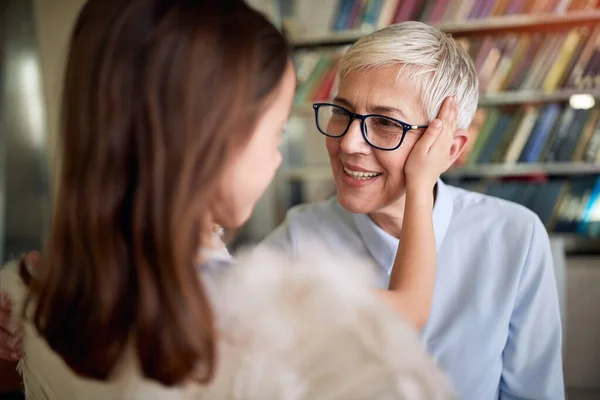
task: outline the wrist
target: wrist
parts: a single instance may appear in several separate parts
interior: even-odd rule
[[[406,194],[411,197],[415,197],[421,200],[424,200],[430,197],[433,201],[433,193],[435,185],[428,182],[418,181],[420,182],[406,183]]]

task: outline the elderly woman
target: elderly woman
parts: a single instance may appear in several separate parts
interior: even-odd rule
[[[448,168],[458,159],[468,140],[467,130],[477,108],[478,84],[475,69],[466,52],[451,38],[434,28],[418,22],[407,22],[389,27],[364,37],[349,49],[341,61],[339,91],[333,102],[314,104],[317,128],[324,135],[337,188],[337,196],[322,204],[304,205],[290,210],[284,223],[266,241],[267,245],[280,247],[296,254],[310,252],[308,245],[317,238],[341,254],[374,259],[379,286],[387,288],[403,224],[406,191],[404,165],[423,127],[435,118],[445,97],[457,95],[459,110],[454,141],[446,160]],[[450,376],[462,399],[564,399],[561,353],[561,328],[558,299],[547,232],[538,217],[524,207],[502,200],[448,186],[439,180],[432,194],[433,218],[438,260],[431,317],[422,332],[422,337],[429,351]]]

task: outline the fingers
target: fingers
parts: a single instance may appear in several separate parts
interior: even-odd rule
[[[456,123],[458,115],[458,107],[455,96],[451,96],[447,98],[446,97],[437,119],[441,121],[442,126],[434,142],[429,150],[437,149],[441,152],[447,152],[453,142],[456,129]]]
[[[443,122],[443,124],[454,131],[457,117],[458,113],[458,106],[456,100],[456,96],[448,96],[444,101],[440,110],[438,114],[438,118]]]
[[[21,357],[22,337],[22,333],[18,326],[11,320],[11,302],[4,294],[1,299],[0,310],[0,359],[11,361],[16,361]]]
[[[455,96],[450,96],[445,99],[438,114],[438,118],[431,122],[428,127],[415,146],[418,150],[416,151],[422,151],[427,154],[429,152],[436,142],[443,138],[443,142],[440,143],[441,147],[448,147],[445,145],[451,143],[455,129],[458,112],[458,107],[455,100]]]
[[[0,328],[0,358],[9,361],[16,361],[20,359],[21,355],[21,348],[22,344],[21,340],[16,338]]]
[[[426,130],[421,137],[420,137],[413,150],[427,154],[442,132],[443,124],[441,120],[437,119],[431,122]]]
[[[5,331],[12,335],[19,336],[21,335],[19,326],[15,324],[11,317],[12,309],[12,305],[10,299],[3,293],[1,297],[0,306],[0,329]]]
[[[13,350],[4,349],[0,348],[0,360],[11,361],[18,361],[19,359],[18,354],[12,351]]]

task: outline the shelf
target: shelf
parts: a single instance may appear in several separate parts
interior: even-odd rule
[[[600,22],[600,10],[582,11],[571,12],[561,15],[552,14],[542,15],[517,15],[505,17],[497,17],[480,20],[474,20],[462,22],[443,22],[435,25],[438,29],[456,36],[467,36],[477,34],[485,34],[500,33],[518,30],[529,30],[536,31],[586,25]]]
[[[562,176],[569,176],[591,174],[600,174],[600,165],[596,164],[576,163],[566,163],[529,164],[487,164],[454,168],[445,173],[443,177],[454,178],[487,178],[517,176],[539,175]]]
[[[600,22],[600,9],[590,11],[583,11],[571,12],[561,15],[552,14],[544,15],[517,15],[475,20],[453,21],[437,23],[432,25],[447,33],[457,36],[466,36],[499,33],[518,30],[524,31],[528,30],[535,31],[591,24]],[[301,47],[328,46],[350,44],[376,29],[353,30],[330,32],[318,35],[290,35],[290,42],[293,47]]]
[[[573,95],[584,94],[588,94],[600,100],[600,88],[597,89],[560,89],[551,93],[547,93],[536,91],[518,91],[502,92],[494,94],[484,94],[479,97],[479,106],[489,106],[519,104],[534,104],[556,102],[567,102]],[[293,104],[292,113],[298,115],[306,114],[312,116],[313,112],[312,104]]]
[[[570,256],[577,255],[597,255],[600,251],[600,238],[587,237],[573,233],[559,233],[549,232],[550,237],[562,240],[566,254]]]
[[[560,89],[551,93],[547,93],[536,91],[518,91],[504,92],[493,94],[484,94],[480,96],[479,103],[480,106],[488,106],[514,104],[529,104],[555,102],[562,102],[569,101],[571,96],[579,94],[591,94],[595,99],[600,99],[600,89]]]
[[[596,173],[600,174],[600,165],[564,163],[558,164],[534,165],[528,165],[518,164],[513,166],[495,165],[488,165],[464,168],[457,168],[444,175],[446,177],[461,177],[466,175],[476,177],[492,177],[528,175],[537,173],[568,176],[581,174]],[[580,235],[573,233],[556,233],[550,232],[550,237],[559,238],[563,241],[567,255],[585,255],[592,254],[597,255],[600,251],[600,238],[593,238]],[[287,180],[316,181],[330,181],[333,179],[331,171],[329,167],[316,167],[312,168],[293,168],[280,171],[280,176]]]
[[[461,167],[454,168],[442,175],[447,178],[492,178],[535,175],[556,176],[561,176],[565,177],[590,174],[600,174],[600,164],[570,163],[549,163],[545,164],[492,164]],[[279,174],[286,179],[291,180],[323,181],[332,179],[332,174],[329,167],[309,167],[305,168],[296,168],[282,169]]]

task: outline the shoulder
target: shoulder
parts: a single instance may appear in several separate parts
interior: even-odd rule
[[[548,238],[544,227],[538,216],[531,210],[517,203],[488,195],[447,185],[447,189],[452,196],[454,211],[454,222],[466,226],[475,231],[483,231],[488,235],[497,235],[517,237],[521,240],[529,239],[527,243],[531,242],[534,232],[540,230]]]
[[[286,220],[290,225],[301,226],[315,222],[319,222],[344,220],[349,218],[349,213],[341,207],[337,201],[337,197],[335,196],[326,201],[298,205],[291,208],[286,214]]]
[[[300,251],[305,244],[314,242],[316,237],[320,242],[338,246],[347,243],[354,243],[358,234],[352,214],[340,206],[335,196],[327,201],[316,203],[304,204],[291,208],[287,213],[285,219],[281,225],[263,241],[263,245],[293,252]]]
[[[453,187],[448,187],[453,199],[453,213],[450,228],[451,243],[458,246],[469,248],[468,254],[473,258],[473,262],[478,265],[483,264],[489,269],[513,278],[521,276],[524,268],[539,268],[543,270],[553,270],[552,253],[548,232],[537,214],[525,207],[516,203],[484,194],[469,191]]]

